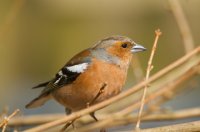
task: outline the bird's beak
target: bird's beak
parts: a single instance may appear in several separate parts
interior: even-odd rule
[[[131,50],[132,53],[140,52],[141,51],[145,51],[147,49],[142,46],[138,44],[134,44],[134,45]]]

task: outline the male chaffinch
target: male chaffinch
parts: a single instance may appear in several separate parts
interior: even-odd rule
[[[47,101],[52,98],[53,98],[61,104],[72,112],[85,108],[86,108],[88,103],[92,102],[91,106],[92,105],[105,100],[120,93],[121,90],[126,81],[128,67],[132,57],[132,53],[146,50],[143,46],[137,44],[128,37],[120,36],[114,36],[103,39],[90,48],[84,50],[75,56],[62,68],[58,72],[53,79],[47,82],[38,85],[33,88],[45,87],[44,88],[39,96],[26,105],[26,108],[33,108],[38,107],[42,105]],[[89,114],[96,120],[97,120],[93,113]],[[98,93],[102,90],[100,94]]]

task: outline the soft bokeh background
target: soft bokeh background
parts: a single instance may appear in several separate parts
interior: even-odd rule
[[[154,60],[154,67],[153,74],[185,54],[182,39],[176,22],[169,8],[167,1],[155,0],[148,1],[146,0],[31,0],[0,0],[0,111],[7,105],[12,112],[14,109],[19,108],[23,114],[53,113],[64,112],[64,109],[58,104],[53,101],[49,102],[41,108],[30,110],[24,108],[25,104],[38,95],[41,89],[35,90],[30,90],[34,85],[52,78],[57,71],[76,53],[92,45],[100,39],[113,35],[124,35],[132,38],[139,43],[150,49],[154,39],[154,30],[158,28],[162,30],[163,34],[159,41],[159,45]],[[165,105],[174,109],[186,108],[200,105],[199,97],[200,91],[198,82],[199,78],[197,77],[182,87],[194,87],[193,91],[183,93],[173,100]],[[181,5],[183,9],[190,26],[196,46],[199,42],[200,4],[200,0],[181,0]],[[150,51],[149,51],[137,55],[140,61],[143,71],[145,70]],[[130,86],[136,83],[132,70],[130,69],[129,75],[126,87]]]

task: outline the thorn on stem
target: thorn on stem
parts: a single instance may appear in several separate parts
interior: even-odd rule
[[[153,70],[154,66],[152,65],[151,64],[150,71]]]

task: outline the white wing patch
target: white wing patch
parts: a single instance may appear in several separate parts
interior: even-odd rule
[[[61,69],[58,73],[58,75],[62,76],[63,74],[62,70]]]
[[[66,68],[66,69],[72,72],[81,73],[83,73],[87,68],[88,67],[88,63],[82,63],[80,64],[75,65],[67,67]]]
[[[56,80],[55,84],[56,84],[61,80],[62,76],[61,76]]]

